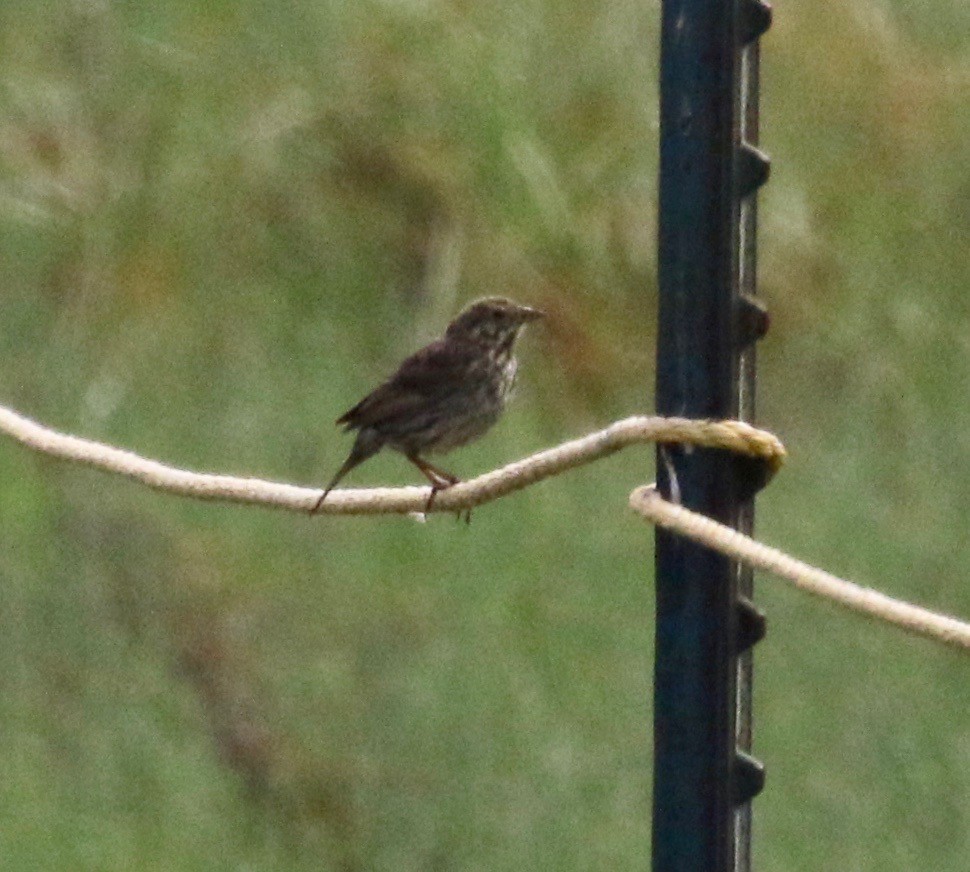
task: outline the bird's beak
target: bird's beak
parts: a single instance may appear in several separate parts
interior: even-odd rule
[[[520,319],[523,324],[538,320],[546,317],[546,313],[538,309],[526,306],[519,306],[518,313]]]

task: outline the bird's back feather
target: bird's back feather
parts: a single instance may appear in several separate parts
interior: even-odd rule
[[[371,426],[379,426],[407,418],[444,401],[453,394],[468,389],[469,382],[481,377],[482,350],[477,343],[437,340],[405,359],[395,373],[353,407],[338,418],[336,423],[350,430]]]

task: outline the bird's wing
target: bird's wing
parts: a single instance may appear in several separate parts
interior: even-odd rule
[[[475,363],[482,351],[472,344],[438,340],[423,348],[403,361],[397,371],[387,380],[336,421],[351,429],[391,422],[417,414],[429,406],[437,404],[454,392],[461,390],[477,368]]]

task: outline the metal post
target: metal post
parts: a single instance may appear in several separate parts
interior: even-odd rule
[[[758,0],[663,0],[662,22],[657,409],[660,414],[705,418],[732,418],[753,413],[754,375],[753,341],[765,333],[767,318],[754,300],[754,192],[767,177],[768,160],[752,146],[757,134],[757,38],[770,24],[770,8]],[[656,541],[657,602],[654,737],[653,872],[743,872],[749,868],[749,800],[762,788],[763,770],[750,755],[750,648],[764,633],[763,618],[750,602],[751,580],[726,558],[659,530]],[[750,528],[760,475],[755,465],[723,452],[663,446],[658,450],[658,479],[662,494],[732,526]]]

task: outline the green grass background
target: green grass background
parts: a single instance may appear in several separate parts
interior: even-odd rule
[[[435,334],[464,300],[496,291],[549,309],[550,326],[526,335],[519,398],[499,429],[448,462],[466,476],[653,405],[658,6],[654,3],[277,0],[79,0],[0,4],[0,400],[50,424],[184,466],[321,484],[349,448],[330,422],[404,355]],[[420,527],[405,519],[323,519],[189,502],[48,460],[3,441],[0,463],[0,857],[5,868],[51,870],[570,870],[647,868],[649,858],[653,535],[625,509],[628,490],[652,476],[652,452],[634,450],[478,510],[469,529],[441,516]],[[760,418],[787,441],[792,461],[758,502],[761,536],[827,568],[940,609],[970,616],[970,303],[970,7],[962,0],[804,1],[780,4],[764,45],[763,142],[774,168],[761,200],[761,284],[774,324],[761,349]],[[754,815],[758,870],[966,870],[970,853],[970,661],[864,621],[766,580],[757,585],[771,631],[757,650],[756,751],[770,771]],[[355,484],[413,481],[407,465],[388,455],[355,472]]]

